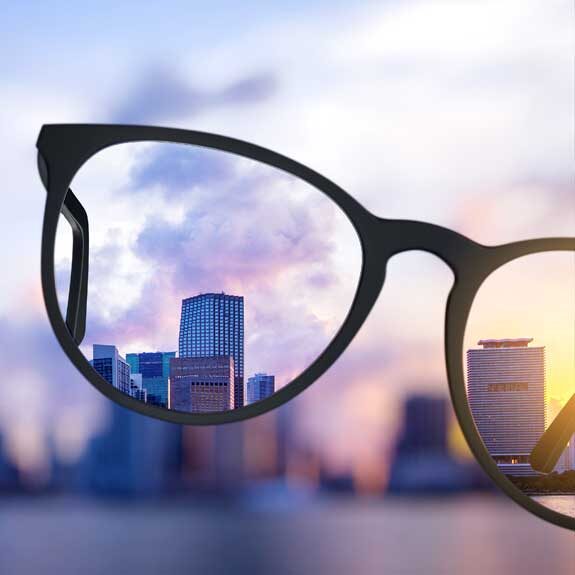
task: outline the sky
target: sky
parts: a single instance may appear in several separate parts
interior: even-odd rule
[[[115,344],[122,353],[178,349],[179,322],[182,299],[202,293],[225,293],[244,296],[246,378],[257,372],[274,373],[278,389],[299,375],[328,345],[348,314],[358,285],[361,268],[361,246],[351,223],[332,201],[310,185],[276,169],[218,151],[171,144],[130,144],[104,151],[81,169],[71,186],[90,216],[90,275],[88,293],[87,333],[81,346],[87,358],[91,360],[93,343]],[[62,242],[58,244],[56,260],[61,276],[59,292],[65,314],[72,248],[70,228],[62,218]]]
[[[575,32],[572,3],[562,0],[413,1],[368,3],[272,3],[231,3],[100,3],[96,6],[71,7],[63,2],[5,6],[0,31],[0,125],[5,207],[0,216],[0,228],[7,239],[0,247],[1,268],[11,271],[0,282],[0,338],[7,343],[0,359],[4,382],[21,381],[19,386],[8,385],[0,403],[0,428],[4,429],[10,452],[29,466],[40,465],[49,440],[56,436],[64,450],[79,450],[78,443],[97,429],[106,410],[104,400],[74,371],[52,337],[43,309],[39,279],[40,237],[44,196],[35,167],[35,139],[43,122],[137,122],[211,131],[256,142],[305,163],[341,186],[381,217],[419,219],[451,227],[482,243],[493,244],[531,237],[572,234],[575,225],[573,201],[573,53]],[[390,261],[386,284],[376,308],[342,359],[318,382],[297,399],[302,434],[339,466],[351,465],[356,457],[375,457],[396,424],[396,398],[412,390],[447,392],[443,356],[443,311],[453,279],[450,271],[434,256],[411,252]],[[75,434],[58,432],[71,417]],[[15,425],[16,414],[26,414],[26,424]],[[360,456],[356,450],[358,436],[365,439]]]

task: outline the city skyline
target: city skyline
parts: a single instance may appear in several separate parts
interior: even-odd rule
[[[258,371],[244,383],[243,370],[244,352],[243,348],[244,334],[243,316],[244,312],[244,297],[221,292],[200,294],[182,299],[178,352],[129,352],[124,358],[114,344],[93,344],[93,358],[90,362],[96,371],[109,383],[124,393],[146,403],[169,409],[192,412],[221,411],[243,407],[245,394],[250,403],[263,400],[275,392],[275,376]]]
[[[56,12],[44,5],[32,15],[24,4],[15,4],[7,19],[5,61],[17,52],[20,65],[8,64],[9,89],[5,93],[6,129],[14,138],[4,145],[7,171],[16,193],[6,195],[9,209],[3,211],[3,230],[19,238],[18,249],[8,241],[1,256],[11,279],[2,283],[4,376],[23,385],[6,387],[2,426],[11,449],[23,468],[41,466],[48,442],[55,438],[66,453],[104,424],[110,407],[62,357],[48,329],[37,276],[38,238],[43,213],[29,209],[39,201],[37,178],[16,177],[30,167],[30,146],[42,121],[114,121],[177,125],[228,134],[260,143],[314,165],[350,190],[381,216],[423,219],[449,225],[485,244],[569,233],[573,228],[566,204],[572,197],[573,145],[565,120],[572,112],[572,4],[552,11],[544,4],[467,6],[466,2],[446,9],[444,4],[383,3],[377,8],[361,4],[347,5],[345,19],[331,4],[285,16],[285,6],[267,4],[256,14],[238,14],[247,22],[247,33],[233,21],[199,14],[202,33],[194,36],[161,6],[141,16],[146,30],[156,30],[160,21],[183,31],[165,38],[151,65],[145,33],[130,25],[130,10],[119,12],[117,25],[101,28],[104,12],[100,6],[82,6],[86,18],[74,18],[79,9]],[[324,449],[348,463],[356,460],[358,440],[378,446],[396,417],[395,396],[418,387],[445,392],[441,334],[430,322],[441,322],[440,301],[431,309],[429,295],[446,290],[441,269],[431,257],[413,253],[391,261],[384,295],[405,295],[393,309],[380,302],[381,312],[366,325],[349,358],[342,359],[318,386],[332,395],[328,402],[312,389],[301,396],[299,422]],[[124,239],[113,233],[127,224],[131,238],[137,237],[138,207],[153,198],[151,209],[158,209],[156,197],[147,189],[126,203],[107,229],[91,229],[90,244],[96,251],[108,247],[110,269],[119,266],[113,248]],[[70,77],[69,40],[51,42],[50,31],[65,17],[82,40],[74,45],[86,65],[75,67],[76,89],[63,90],[53,77]],[[115,333],[99,333],[95,341],[115,341],[123,351],[169,349],[164,341],[143,342],[124,316]],[[99,209],[104,210],[120,190],[113,172],[94,187]],[[225,92],[233,86],[259,86],[259,80],[272,86],[271,95],[250,100],[247,91]],[[391,407],[379,417],[385,424],[382,434],[370,422],[371,405],[384,402]],[[262,51],[256,35],[264,30],[273,40],[275,51]],[[308,34],[314,26],[326,27],[328,22],[334,32],[330,38]],[[31,110],[42,111],[42,118],[16,125]],[[158,90],[169,97],[162,108],[151,104]],[[76,419],[67,434],[60,431],[71,410]],[[72,252],[70,245],[57,254],[61,262]],[[126,39],[127,32],[143,50],[140,54]],[[334,127],[340,126],[344,137],[332,138]],[[106,309],[91,299],[91,310]],[[241,70],[236,67],[238,52],[243,56]],[[190,108],[180,94],[190,93]],[[384,340],[390,349],[378,354]],[[32,408],[39,417],[27,421]],[[20,23],[31,33],[19,34]],[[207,57],[197,58],[200,46]],[[21,396],[25,387],[33,398]],[[120,81],[101,82],[106,76]],[[159,304],[153,314],[162,316]]]
[[[182,298],[179,334],[179,357],[210,357],[218,355],[231,358],[235,375],[233,400],[229,408],[237,408],[238,395],[249,403],[270,397],[269,391],[253,391],[249,399],[248,381],[256,382],[260,375],[268,382],[263,387],[275,391],[275,377],[257,371],[244,382],[243,373],[238,374],[238,365],[243,368],[244,358],[243,344],[244,338],[244,297],[225,293],[208,292]],[[139,387],[146,389],[146,402],[165,407],[169,406],[168,376],[170,372],[170,359],[176,357],[176,352],[141,352],[126,354],[126,361],[120,356],[120,360],[129,364],[133,373],[140,373],[138,358],[143,358],[143,367],[147,358],[159,358],[160,371],[156,374],[148,370],[144,375],[147,382]],[[543,374],[538,402],[544,407],[540,410],[543,419],[530,432],[539,438],[554,416],[550,411],[557,411],[562,404],[548,399],[547,379],[545,375],[545,346],[529,348],[530,352],[541,351],[540,365]],[[527,348],[534,338],[480,339],[477,343],[487,351],[502,348]],[[152,375],[161,375],[163,389],[161,402],[154,399],[157,395],[151,390],[149,381]],[[466,387],[470,391],[470,376],[473,372],[469,366],[470,358],[480,350],[468,349],[466,358],[467,368]],[[124,382],[117,387],[124,392],[134,396],[130,391],[130,384]],[[492,391],[511,391],[505,385],[494,384]],[[98,369],[107,381],[115,382],[116,374],[109,375]],[[528,450],[524,449],[520,458],[523,463],[527,463]],[[94,344],[94,350],[111,346]],[[519,386],[512,387],[514,391],[523,391]],[[99,360],[95,352],[92,362]],[[145,394],[141,393],[138,397],[143,400]],[[238,383],[241,387],[241,395],[238,391]],[[469,339],[469,328],[465,338]],[[535,442],[532,437],[531,449]],[[492,367],[488,361],[488,369]],[[476,401],[470,397],[471,402]]]
[[[120,349],[146,351],[178,349],[181,355],[198,351],[181,347],[195,345],[191,332],[187,342],[173,341],[185,318],[177,317],[174,310],[189,298],[210,299],[204,294],[240,294],[251,302],[244,314],[244,325],[249,334],[244,343],[245,359],[240,357],[242,348],[230,350],[237,368],[236,404],[244,404],[242,378],[264,368],[275,375],[278,388],[297,377],[324,350],[343,323],[353,299],[360,273],[361,249],[350,221],[327,196],[303,181],[270,166],[219,151],[175,144],[136,143],[101,151],[79,171],[77,189],[90,216],[91,246],[86,334],[81,349],[89,355],[91,343],[114,341]],[[111,169],[123,183],[109,202],[93,202],[92,189],[101,178],[109,179]],[[110,251],[95,246],[116,238],[122,247]],[[59,285],[66,285],[66,263],[59,267]],[[147,202],[131,202],[126,194],[134,198],[146,196]],[[116,266],[110,259],[112,253],[122,259]],[[129,203],[130,222],[122,221]],[[124,205],[114,210],[115,201]]]
[[[198,205],[210,214],[208,219],[202,217],[197,220],[187,215],[188,203],[179,204],[190,186],[176,185],[172,191],[173,175],[167,167],[185,165],[185,157],[178,153],[171,155],[153,153],[154,162],[135,162],[146,164],[148,175],[153,166],[156,179],[162,166],[170,176],[161,190],[162,205],[174,203],[175,220],[159,221],[153,226],[147,225],[138,237],[131,252],[157,267],[152,276],[155,290],[141,292],[139,299],[134,300],[120,291],[110,292],[109,297],[97,299],[90,309],[96,308],[97,313],[108,310],[107,301],[118,302],[129,309],[127,329],[123,331],[123,315],[114,316],[107,333],[116,334],[124,341],[138,341],[143,343],[131,349],[145,349],[144,344],[151,346],[161,333],[163,341],[173,345],[173,335],[178,326],[174,310],[190,293],[186,284],[198,285],[197,291],[191,293],[227,291],[231,293],[243,293],[244,285],[251,289],[249,300],[252,304],[245,312],[246,329],[250,331],[250,338],[246,340],[246,364],[244,368],[248,374],[261,369],[274,373],[266,364],[251,363],[254,369],[248,367],[249,357],[254,357],[254,352],[280,366],[280,372],[277,376],[278,388],[294,378],[311,362],[323,346],[321,337],[317,337],[318,332],[324,335],[323,343],[330,338],[323,322],[326,316],[320,313],[331,305],[344,313],[345,305],[335,299],[329,299],[330,289],[334,280],[321,274],[316,274],[316,267],[307,259],[303,259],[295,274],[291,273],[288,278],[300,277],[303,272],[318,288],[317,296],[299,288],[298,282],[286,281],[282,264],[269,257],[276,248],[276,237],[285,238],[288,245],[293,246],[292,261],[298,261],[298,238],[305,238],[314,233],[314,227],[310,231],[304,220],[292,226],[275,226],[274,218],[262,220],[270,224],[273,231],[274,242],[262,242],[267,251],[263,260],[254,256],[249,240],[269,231],[267,224],[262,228],[254,224],[253,219],[244,220],[244,214],[236,213],[235,207],[225,204],[223,190],[215,190],[217,204],[226,206],[225,218],[211,218],[211,203],[204,202],[205,197],[200,194]],[[418,357],[418,361],[407,360],[409,347],[408,336],[418,335],[417,325],[425,327],[430,318],[425,302],[415,297],[411,288],[402,286],[402,297],[413,300],[415,308],[409,307],[410,318],[424,318],[420,325],[419,320],[405,323],[405,330],[386,340],[390,348],[389,353],[376,353],[374,345],[368,346],[372,351],[361,366],[345,360],[340,364],[346,366],[347,373],[338,376],[337,368],[331,371],[339,381],[339,387],[344,387],[346,379],[355,381],[360,388],[372,388],[372,391],[364,391],[362,397],[376,397],[375,386],[383,390],[380,380],[401,377],[410,372],[414,375],[439,378],[443,376],[441,355],[428,353]],[[217,237],[212,230],[226,230],[228,221],[243,222],[241,228],[246,242],[240,250],[234,242],[237,238],[224,234]],[[387,318],[392,322],[401,320],[399,311],[387,303],[391,298],[382,297],[381,301],[387,311]],[[363,410],[358,406],[355,410],[355,419],[364,421],[366,412],[369,419],[369,408],[364,399]],[[343,437],[338,442],[352,457],[354,441]],[[390,273],[386,283],[386,295],[394,292],[394,274]],[[372,416],[370,425],[373,437],[379,434],[379,425]],[[93,323],[88,326],[88,334],[101,332],[101,324]],[[322,432],[308,420],[307,426],[325,437],[330,434],[327,427]],[[541,289],[540,274],[534,274],[534,280],[543,293],[549,293],[548,288]],[[208,165],[215,167],[218,174],[226,169],[216,162]],[[174,296],[184,290],[188,290],[179,301],[174,302]],[[179,169],[176,173],[180,182],[185,176],[185,170]],[[508,283],[513,287],[526,281],[522,277],[519,282],[514,279]],[[337,398],[334,403],[343,407],[350,403]],[[556,378],[550,378],[550,389],[557,389]],[[491,326],[480,333],[490,336],[494,333]],[[321,400],[315,400],[317,410],[325,410]],[[514,301],[522,301],[522,293],[513,293]],[[390,272],[394,270],[399,261],[390,262]],[[131,293],[139,293],[137,283]],[[150,317],[159,319],[153,324],[149,322]],[[206,238],[198,242],[196,238],[201,238],[207,231]],[[313,392],[305,395],[314,401]],[[114,279],[114,283],[121,287],[123,283]],[[378,372],[373,371],[376,364],[381,368]],[[228,210],[235,214],[230,221]],[[493,299],[497,301],[501,296],[498,292]],[[194,201],[194,194],[190,194],[190,204]],[[168,349],[154,346],[147,349]],[[544,278],[554,282],[557,277]],[[182,213],[186,214],[185,219],[181,222]],[[214,281],[213,285],[207,285],[207,281]],[[190,270],[181,273],[182,267]],[[330,425],[336,427],[334,418]],[[90,326],[97,328],[90,333]],[[523,308],[529,308],[529,304],[523,304]],[[212,194],[214,185],[208,191]],[[285,252],[278,250],[282,257]],[[176,272],[170,272],[172,266]],[[147,343],[144,338],[150,336]],[[201,264],[196,263],[199,257]]]

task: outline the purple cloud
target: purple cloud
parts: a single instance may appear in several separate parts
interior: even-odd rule
[[[139,157],[139,164],[130,171],[130,181],[123,191],[124,196],[133,190],[134,201],[140,202],[150,190],[162,183],[163,199],[169,205],[173,201],[184,207],[181,217],[175,222],[159,213],[149,218],[131,244],[131,252],[149,273],[135,304],[109,318],[104,300],[89,299],[87,342],[114,343],[125,353],[136,342],[146,341],[157,349],[176,349],[181,299],[203,292],[221,292],[244,295],[246,308],[246,354],[252,358],[248,369],[274,371],[281,382],[296,376],[324,349],[347,313],[355,287],[344,285],[333,262],[337,236],[336,232],[337,207],[320,192],[275,169],[242,160],[218,152],[177,146],[158,146]],[[103,285],[117,273],[122,273],[122,250],[118,249],[113,234],[108,234],[108,242],[91,252],[91,285]],[[323,298],[336,291],[341,301],[328,319],[319,311]]]
[[[272,73],[264,73],[244,78],[223,88],[219,91],[209,91],[197,89],[173,70],[165,66],[157,66],[147,70],[133,86],[124,99],[116,106],[111,115],[111,122],[141,124],[152,123],[162,120],[171,120],[200,113],[211,108],[256,103],[271,98],[277,89],[277,81]]]
[[[180,195],[187,192],[191,186],[203,184],[214,184],[229,180],[232,175],[229,159],[229,154],[222,152],[215,152],[195,146],[172,144],[161,144],[156,146],[140,161],[134,167],[130,175],[130,193],[137,193],[151,186],[160,185],[166,194],[172,197]]]

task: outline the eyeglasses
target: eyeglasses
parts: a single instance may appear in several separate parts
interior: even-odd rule
[[[436,254],[456,275],[446,309],[445,350],[450,392],[457,418],[473,454],[494,482],[519,504],[549,521],[575,530],[575,372],[574,237],[535,239],[491,247],[481,245],[454,231],[424,222],[377,218],[334,183],[300,163],[262,147],[220,135],[159,127],[107,125],[49,125],[42,127],[37,144],[39,172],[47,193],[42,240],[42,285],[48,316],[59,343],[74,365],[106,397],[141,414],[181,424],[217,424],[243,420],[274,409],[299,394],[329,369],[350,343],[372,310],[384,283],[387,263],[392,256],[414,249]]]

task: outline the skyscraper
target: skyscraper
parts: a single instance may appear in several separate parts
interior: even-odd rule
[[[451,455],[448,442],[450,414],[448,398],[443,396],[425,395],[416,394],[407,397],[403,409],[403,425],[392,457],[389,476],[388,491],[394,493],[436,493],[456,491],[466,487],[470,480],[467,469]]]
[[[247,403],[250,404],[264,399],[272,395],[275,390],[275,376],[262,373],[256,373],[255,375],[249,378],[246,385],[247,397]]]
[[[222,356],[232,356],[234,365],[234,403],[232,407],[236,409],[243,406],[244,402],[244,301],[243,297],[224,294],[207,293],[182,300],[182,307],[179,340],[179,358]]]
[[[141,374],[142,378],[142,387],[147,393],[147,402],[151,404],[163,407],[168,407],[168,391],[169,361],[176,356],[175,352],[153,352],[151,353],[131,353],[126,355],[126,360],[131,368],[131,372],[135,374]]]
[[[131,395],[130,369],[129,365],[119,353],[116,347],[112,345],[107,345],[93,344],[93,359],[91,363],[94,368],[106,381],[124,393]]]
[[[448,406],[447,399],[441,396],[414,395],[407,398],[404,408],[404,426],[398,448],[403,454],[411,454],[418,452],[446,454],[448,450],[447,445]]]
[[[489,340],[479,340],[480,349],[467,350],[467,387],[469,404],[478,430],[490,454],[503,473],[514,476],[535,474],[529,463],[530,452],[545,431],[546,419],[545,347],[528,347],[533,338]]]
[[[175,410],[189,412],[207,412],[226,411],[232,409],[234,398],[234,370],[233,359],[229,356],[213,356],[209,357],[175,358],[170,361],[170,396],[169,408]]]

